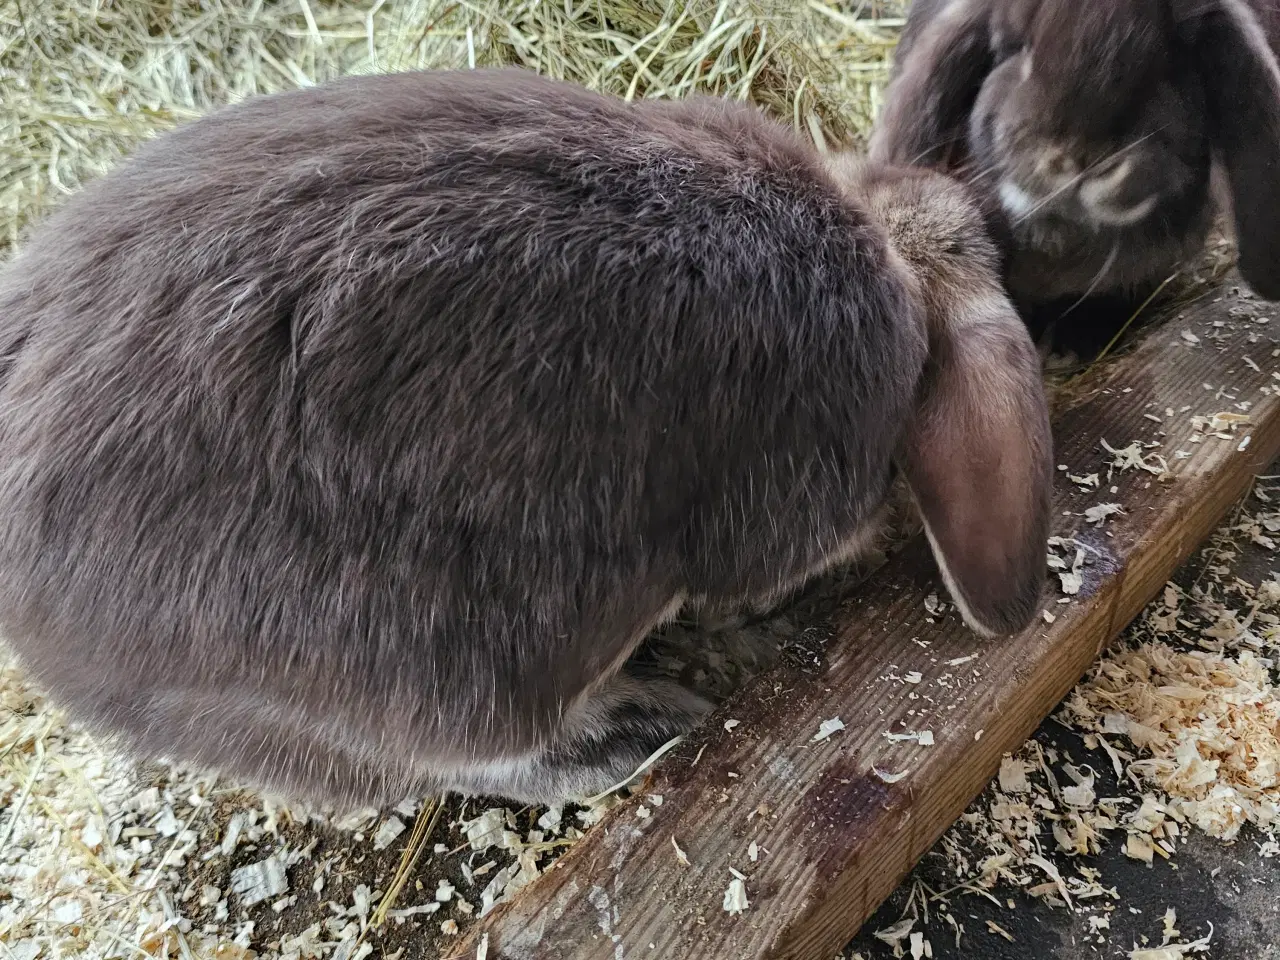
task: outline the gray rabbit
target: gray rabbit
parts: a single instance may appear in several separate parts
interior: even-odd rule
[[[45,222],[0,280],[0,629],[30,671],[77,718],[149,755],[190,761],[299,798],[364,805],[443,788],[543,803],[595,792],[625,777],[661,743],[692,728],[709,706],[693,694],[626,661],[643,638],[688,603],[759,603],[846,557],[862,540],[898,468],[912,488],[950,592],[974,629],[992,636],[1027,627],[1043,584],[1052,456],[1045,397],[1034,347],[997,280],[997,256],[965,187],[938,174],[827,159],[751,107],[708,98],[631,104],[512,69],[363,77],[239,103],[156,139]]]
[[[1280,4],[1273,0],[913,0],[884,106],[872,138],[871,156],[880,162],[932,164],[964,175],[1005,223],[1009,292],[1038,330],[1069,312],[1071,324],[1089,323],[1091,311],[1074,310],[1082,300],[1119,305],[1121,318],[1202,247],[1217,210],[1232,212],[1243,276],[1264,298],[1280,298],[1280,71],[1273,48],[1280,40]]]

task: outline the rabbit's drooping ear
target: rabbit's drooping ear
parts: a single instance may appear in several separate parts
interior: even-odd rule
[[[1259,22],[1244,0],[1220,0],[1205,11],[1203,3],[1190,4],[1200,13],[1195,19],[1196,50],[1208,100],[1206,106],[1215,146],[1221,154],[1231,189],[1241,274],[1261,297],[1280,301],[1280,68]]]
[[[871,138],[869,153],[873,161],[911,165],[945,165],[952,148],[965,140],[969,113],[991,63],[989,19],[985,3],[976,0],[915,0],[917,6],[928,6],[930,10],[912,10],[923,26],[916,36],[904,39],[883,108]]]
[[[1052,445],[1047,404],[1039,357],[1022,321],[1002,291],[990,289],[985,294],[934,305],[930,318],[930,361],[922,381],[918,405],[898,457],[925,524],[931,547],[948,589],[968,625],[983,636],[1005,635],[1026,628],[1036,615],[1045,576],[1051,505]]]

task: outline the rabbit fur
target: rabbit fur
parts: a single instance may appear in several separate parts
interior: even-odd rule
[[[627,661],[642,639],[686,603],[743,603],[776,596],[855,550],[899,467],[912,487],[949,587],[972,627],[989,636],[1023,629],[1038,609],[1048,529],[1051,441],[1036,352],[998,282],[996,254],[965,187],[937,174],[829,160],[751,107],[710,98],[630,104],[514,69],[372,75],[240,102],[155,139],[44,222],[0,278],[0,628],[29,670],[76,717],[141,754],[189,761],[293,797],[338,804],[388,804],[408,794],[449,789],[544,803],[592,793],[623,779],[658,746],[693,727],[709,706],[696,695]]]

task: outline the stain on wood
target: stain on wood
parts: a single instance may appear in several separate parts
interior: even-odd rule
[[[930,614],[925,599],[946,597],[925,546],[914,543],[856,591],[837,615],[819,666],[802,670],[785,659],[752,681],[656,768],[637,796],[617,807],[538,880],[478,924],[456,956],[471,958],[486,935],[488,960],[629,960],[648,957],[687,960],[830,960],[997,771],[1002,754],[1019,746],[1249,487],[1256,472],[1280,454],[1280,360],[1265,323],[1269,306],[1230,286],[1209,294],[1150,331],[1132,352],[1085,376],[1054,415],[1057,472],[1055,534],[1068,540],[1058,551],[1069,568],[1081,554],[1079,593],[1064,596],[1054,575],[1042,601],[1049,616],[1017,638],[985,642],[966,629],[952,609]],[[722,908],[735,869],[744,877],[749,907],[733,916]],[[1119,503],[1124,510],[1094,524],[1083,512],[1104,503]],[[1146,467],[1118,468],[1125,448],[1145,458]],[[815,742],[821,723],[840,718],[845,728]],[[644,820],[635,808],[655,793],[664,799]],[[1218,413],[1247,414],[1248,422],[1211,421]],[[1096,490],[1070,478],[1098,474]],[[678,861],[672,838],[689,857],[687,867]]]

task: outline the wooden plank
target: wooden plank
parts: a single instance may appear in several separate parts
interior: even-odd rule
[[[474,957],[483,939],[489,960],[625,960],[648,957],[688,960],[830,960],[993,776],[1003,753],[1019,746],[1249,487],[1254,474],[1280,452],[1280,367],[1265,322],[1269,306],[1230,287],[1217,290],[1150,332],[1133,352],[1090,374],[1054,414],[1057,460],[1075,475],[1100,474],[1102,488],[1087,493],[1058,471],[1056,533],[1077,540],[1089,556],[1078,595],[1066,602],[1055,576],[1044,604],[1056,617],[1013,639],[986,643],[964,628],[953,611],[930,617],[925,602],[930,593],[945,597],[926,552],[916,544],[899,554],[841,610],[835,633],[808,669],[793,656],[755,679],[655,769],[640,795],[617,807],[541,878],[476,926],[459,956]],[[1104,440],[1117,451],[1141,440],[1168,463],[1164,479],[1138,468],[1114,471]],[[1197,436],[1191,417],[1246,410],[1251,419],[1227,439]],[[732,869],[744,876],[749,909],[733,916],[722,908]],[[1081,516],[1087,507],[1118,502],[1125,510],[1096,527]],[[934,745],[888,739],[887,732],[931,731]],[[839,717],[846,728],[815,743],[822,721]],[[673,839],[687,855],[688,865],[678,863]],[[757,863],[747,853],[753,841],[760,849]]]

